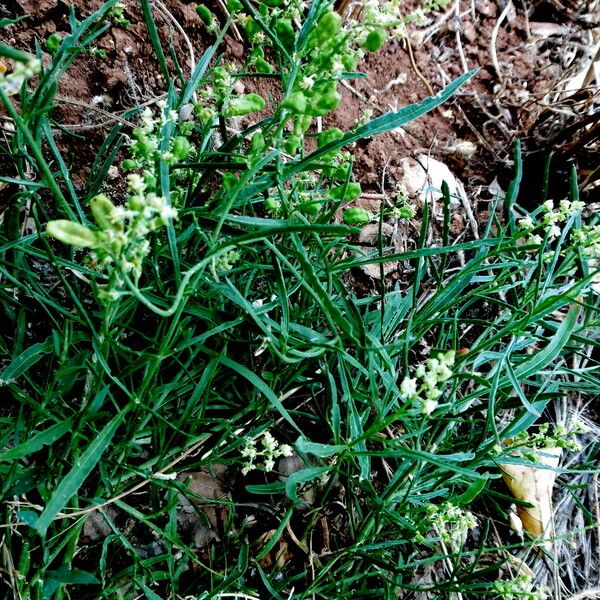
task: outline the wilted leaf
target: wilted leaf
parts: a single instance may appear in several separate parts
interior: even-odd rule
[[[503,479],[516,499],[531,506],[517,506],[517,512],[525,531],[535,538],[551,538],[554,533],[553,522],[552,493],[556,477],[556,472],[547,468],[539,468],[534,466],[510,464],[501,464]],[[540,464],[553,468],[557,467],[562,453],[562,448],[548,447],[540,450]],[[551,551],[553,545],[549,540],[539,543],[546,551]]]
[[[288,544],[283,537],[280,537],[274,547],[258,561],[260,566],[265,569],[275,566],[277,570],[281,570],[285,565],[293,556],[289,548]],[[262,534],[258,539],[258,543],[264,546],[271,542],[272,539],[276,532],[277,531],[273,529]]]
[[[207,471],[186,472],[179,474],[178,479],[188,481],[188,489],[192,494],[201,498],[187,497],[182,494],[179,495],[177,511],[177,518],[179,526],[186,535],[192,538],[196,547],[201,548],[213,539],[220,539],[220,535],[227,517],[227,506],[221,502],[228,498],[224,483],[220,476],[225,474],[225,468],[216,464],[212,473]],[[204,513],[204,518],[199,512]]]
[[[109,506],[104,509],[104,515],[97,509],[90,512],[84,524],[82,535],[87,540],[94,542],[104,539],[113,532],[109,524],[108,520],[115,522],[114,521],[118,514],[115,508]]]

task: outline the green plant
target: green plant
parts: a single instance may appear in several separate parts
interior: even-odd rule
[[[371,248],[353,243],[359,228],[333,223],[338,208],[362,192],[352,179],[350,143],[395,128],[446,102],[472,74],[465,75],[433,98],[358,125],[350,131],[313,131],[314,120],[339,104],[338,80],[352,76],[367,40],[383,24],[344,24],[327,3],[233,2],[228,7],[253,44],[241,73],[218,60],[217,48],[231,22],[227,22],[188,78],[172,74],[159,41],[149,1],[141,4],[168,92],[158,108],[126,112],[131,128],[118,121],[99,150],[83,192],[77,193],[53,134],[52,111],[57,82],[74,59],[109,27],[119,3],[110,1],[61,40],[49,67],[1,45],[0,53],[17,62],[14,72],[0,82],[0,98],[16,129],[1,150],[15,171],[0,180],[17,188],[0,239],[0,301],[7,333],[1,338],[3,411],[0,415],[0,487],[5,519],[1,584],[16,598],[214,597],[233,592],[276,598],[395,598],[424,589],[443,597],[460,592],[466,598],[513,593],[521,584],[500,588],[495,582],[503,556],[483,525],[474,538],[475,515],[485,501],[498,508],[508,500],[495,486],[502,460],[518,461],[505,443],[531,431],[555,399],[574,393],[598,394],[597,363],[579,367],[571,359],[597,347],[596,242],[582,243],[598,225],[582,222],[575,181],[559,234],[533,239],[515,220],[528,215],[517,205],[521,154],[515,149],[516,176],[505,201],[506,224],[493,217],[478,240],[427,247],[429,215],[425,206],[417,248],[390,255],[382,238]],[[393,260],[407,263],[409,276],[396,285],[362,297],[348,282],[349,273]],[[223,514],[215,538],[198,549],[180,521],[182,498],[197,506],[199,524]],[[269,106],[265,98],[235,91],[244,73],[271,77],[281,85],[281,103]],[[196,493],[187,482],[191,472],[213,481],[224,468],[223,494]],[[283,569],[262,560],[283,542],[295,549]],[[554,219],[546,206],[529,216],[541,232]],[[37,231],[21,236],[22,208],[30,206]],[[114,165],[128,185],[115,189],[103,182]],[[284,474],[279,463],[292,449],[300,467]],[[372,218],[352,207],[345,222],[357,226]],[[436,581],[424,584],[423,569],[442,564]],[[459,252],[466,260],[461,269],[445,270]],[[201,20],[216,27],[219,20],[200,9]],[[102,534],[94,540],[87,529],[100,521]],[[595,468],[597,447],[580,469]]]

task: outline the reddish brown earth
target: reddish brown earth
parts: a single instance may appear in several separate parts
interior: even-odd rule
[[[357,177],[368,191],[390,193],[402,178],[401,158],[428,153],[446,163],[467,186],[475,212],[485,220],[486,201],[492,197],[485,191],[497,176],[504,190],[512,172],[511,145],[518,136],[526,149],[530,153],[527,186],[538,189],[544,150],[574,142],[582,131],[577,124],[593,104],[594,88],[585,89],[563,107],[547,107],[546,94],[577,67],[577,52],[582,53],[594,32],[594,8],[599,2],[579,0],[566,9],[557,0],[516,2],[505,12],[501,0],[460,0],[426,17],[426,22],[408,24],[408,39],[389,42],[380,52],[368,56],[361,67],[368,77],[350,81],[339,109],[323,125],[349,129],[367,108],[377,115],[420,100],[437,91],[468,68],[480,67],[479,74],[449,103],[401,130],[360,142],[354,150]],[[80,138],[57,133],[67,163],[73,163],[75,183],[81,183],[112,121],[105,113],[115,113],[150,100],[164,92],[164,85],[148,37],[139,4],[130,2],[125,14],[132,24],[129,28],[112,26],[96,45],[107,52],[107,59],[85,56],[77,60],[60,82],[55,120]],[[31,15],[25,21],[0,31],[1,40],[23,49],[32,50],[36,41],[42,45],[50,33],[67,33],[69,4],[66,0],[14,0],[4,4],[5,16]],[[190,72],[192,50],[196,60],[213,39],[200,22],[195,12],[196,3],[183,0],[165,0],[155,5],[155,19],[164,43],[171,37],[183,72]],[[587,144],[561,155],[556,167],[557,185],[563,185],[570,161],[579,166],[581,179],[592,173],[600,158],[596,134]],[[226,39],[226,59],[241,65],[245,47],[229,35]],[[74,0],[76,16],[84,18],[103,4],[102,0]],[[473,157],[456,151],[456,142],[467,139],[477,147]],[[245,88],[266,92],[264,80],[244,80]],[[555,134],[569,124],[575,128],[571,136],[553,143]],[[418,2],[411,0],[403,5],[407,16]],[[565,59],[566,50],[575,55],[569,65]],[[215,5],[215,13],[222,18],[224,12]]]

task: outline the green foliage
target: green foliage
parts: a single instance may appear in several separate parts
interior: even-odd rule
[[[61,35],[55,32],[48,37],[46,41],[46,48],[51,54],[55,54],[57,52],[61,42]]]
[[[345,209],[342,226],[334,222],[339,207],[363,194],[353,177],[349,144],[407,123],[446,101],[473,73],[465,74],[436,96],[344,131],[315,131],[315,117],[327,114],[339,104],[339,82],[381,38],[382,22],[344,24],[328,2],[228,2],[251,42],[244,73],[268,74],[281,86],[280,105],[269,105],[261,95],[237,93],[242,75],[216,55],[229,21],[188,78],[172,73],[155,24],[152,3],[142,0],[143,17],[169,92],[157,108],[129,111],[130,130],[118,122],[99,150],[83,190],[76,189],[53,135],[52,113],[58,81],[72,62],[116,21],[124,19],[121,3],[109,2],[65,36],[47,68],[0,45],[0,50],[22,65],[19,82],[0,80],[0,99],[16,130],[0,149],[15,172],[1,180],[16,186],[0,237],[0,300],[6,333],[1,339],[0,487],[6,524],[3,552],[19,575],[9,580],[12,596],[22,598],[215,597],[220,591],[278,598],[397,598],[425,587],[417,573],[428,564],[451,564],[430,587],[439,597],[460,592],[467,598],[512,591],[494,583],[501,559],[483,527],[472,537],[481,499],[497,507],[507,499],[494,488],[508,439],[534,445],[549,432],[537,424],[554,399],[576,392],[592,397],[600,392],[595,358],[582,368],[572,358],[597,350],[598,225],[583,223],[576,193],[556,210],[546,205],[529,216],[517,205],[520,167],[518,148],[507,225],[493,217],[480,239],[427,247],[424,233],[416,246],[394,255],[381,237],[372,247],[354,243],[360,226],[375,217],[357,206]],[[177,517],[181,495],[222,516],[218,538],[198,549]],[[361,268],[390,261],[406,265],[403,280],[368,296],[347,283]],[[184,473],[226,470],[223,495],[207,501],[191,490]],[[262,561],[290,530],[300,553],[282,569]],[[315,528],[322,518],[331,522],[330,547],[317,554]],[[91,540],[83,525],[92,514],[104,524],[104,535]],[[285,475],[277,461],[290,458],[293,447],[300,470]],[[22,236],[24,207],[29,207],[38,231]],[[115,187],[104,182],[112,165],[123,175]],[[591,468],[598,455],[593,448],[581,469]],[[403,24],[385,18],[388,36]],[[460,255],[462,268],[443,269]],[[19,111],[10,98],[19,89]],[[428,212],[419,215],[427,232]]]

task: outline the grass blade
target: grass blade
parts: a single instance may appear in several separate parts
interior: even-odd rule
[[[42,513],[32,526],[43,537],[57,514],[77,492],[98,462],[111,441],[127,410],[126,408],[111,420],[77,460],[72,469],[58,485]]]

